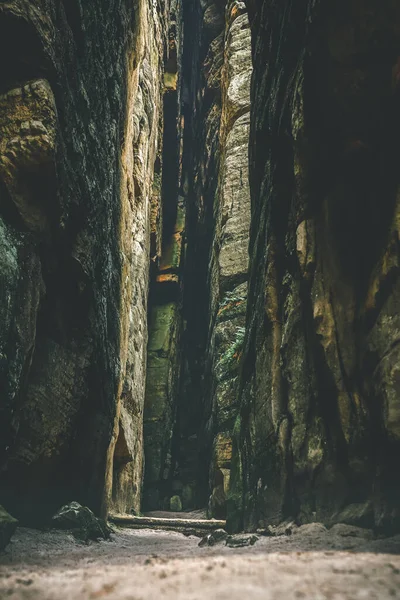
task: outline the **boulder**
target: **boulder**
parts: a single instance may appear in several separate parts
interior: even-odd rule
[[[251,546],[257,542],[259,538],[255,534],[249,535],[244,535],[239,534],[235,535],[231,535],[227,537],[226,542],[226,546],[233,548],[238,548],[242,547]]]
[[[213,546],[226,541],[228,537],[228,533],[223,529],[216,529],[216,530],[202,538],[198,545],[201,547],[208,546]]]
[[[170,498],[170,510],[174,512],[181,512],[182,510],[182,502],[180,496],[176,495]]]
[[[267,526],[266,531],[263,535],[278,536],[291,535],[297,528],[296,523],[292,520],[287,520],[276,526],[270,525]]]
[[[296,535],[303,535],[308,536],[313,538],[318,536],[327,534],[328,532],[327,528],[321,523],[308,523],[300,526],[293,531]]]
[[[253,545],[258,541],[259,537],[253,534],[248,535],[242,534],[230,535],[223,529],[216,529],[216,530],[208,534],[197,544],[201,547],[208,546],[213,546],[219,544],[225,543],[226,546],[233,548],[238,548]]]
[[[110,537],[110,530],[104,521],[96,517],[90,509],[81,505],[77,502],[71,502],[60,509],[53,517],[51,521],[51,526],[56,529],[71,530],[75,538],[86,542],[90,540],[107,539]]]
[[[342,523],[337,523],[330,529],[330,533],[342,537],[350,537],[361,538],[366,540],[370,540],[374,539],[374,534],[372,530],[371,530]]]

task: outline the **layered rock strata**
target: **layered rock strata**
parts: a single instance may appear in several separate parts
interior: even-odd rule
[[[400,479],[395,464],[400,448],[400,400],[398,384],[399,294],[398,240],[399,188],[399,117],[397,106],[399,99],[400,13],[399,3],[389,0],[337,2],[249,0],[254,70],[251,119],[250,172],[252,200],[249,298],[241,382],[241,413],[236,428],[229,522],[233,528],[254,528],[261,522],[275,523],[292,514],[303,522],[315,519],[325,522],[340,521],[344,510],[356,522],[392,529],[399,526]]]
[[[188,8],[185,21],[186,32],[198,41],[193,48],[185,48],[186,64],[184,79],[188,100],[184,145],[183,176],[190,200],[187,204],[187,250],[184,275],[184,297],[183,312],[185,320],[181,391],[177,430],[177,484],[195,504],[204,505],[213,491],[210,512],[216,516],[225,516],[225,496],[228,488],[231,454],[231,436],[237,412],[237,383],[246,308],[250,203],[247,151],[249,135],[250,87],[251,66],[250,31],[244,2],[217,2],[211,2],[204,6],[194,3],[191,13]]]
[[[11,0],[0,4],[0,232],[0,361],[1,461],[0,494],[2,503],[23,520],[39,520],[73,497],[98,512],[112,505],[119,510],[139,509],[142,474],[142,433],[147,333],[147,306],[153,172],[161,139],[164,56],[168,56],[169,7],[162,3],[134,2],[68,2]]]
[[[212,363],[211,378],[212,410],[210,427],[214,436],[210,469],[210,488],[212,495],[209,509],[212,516],[226,516],[225,498],[229,488],[232,446],[232,433],[238,410],[238,378],[243,346],[247,293],[248,253],[250,218],[250,194],[248,174],[248,154],[250,115],[251,42],[248,18],[244,2],[228,2],[225,10],[224,61],[221,72],[221,91],[222,95],[220,137],[220,160],[218,186],[214,209],[215,229],[210,265],[210,326],[207,352]]]

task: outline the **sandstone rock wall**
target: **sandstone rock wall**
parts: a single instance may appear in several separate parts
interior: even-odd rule
[[[187,246],[184,275],[184,319],[182,379],[177,431],[177,448],[176,487],[183,486],[185,496],[193,498],[195,504],[204,505],[214,487],[214,498],[221,497],[211,512],[225,511],[224,496],[229,484],[231,435],[237,411],[237,382],[246,307],[250,202],[247,164],[249,129],[251,60],[249,26],[245,6],[242,2],[222,2],[194,3],[185,18],[186,34],[197,41],[194,47],[185,47],[186,67],[184,82],[189,100],[186,109],[185,133],[183,151],[183,179],[188,191],[186,232]]]
[[[125,260],[122,266],[122,278],[125,284],[122,288],[122,333],[120,343],[122,369],[113,436],[108,455],[107,492],[111,497],[106,504],[118,512],[140,511],[143,474],[143,422],[146,376],[148,331],[147,321],[152,223],[152,214],[158,201],[156,191],[159,174],[159,156],[162,149],[164,63],[170,56],[169,31],[170,12],[167,5],[142,2],[138,8],[137,68],[131,74],[131,86],[127,100],[130,111],[127,118],[126,145],[122,150],[124,168],[122,197],[125,201],[122,211],[123,219],[121,230],[122,252]],[[152,228],[157,241],[161,236],[161,230]]]
[[[212,363],[211,380],[211,391],[213,398],[211,425],[214,437],[210,472],[210,488],[213,494],[209,512],[217,517],[226,515],[225,497],[229,489],[233,429],[238,411],[238,378],[243,346],[247,295],[248,253],[250,218],[250,194],[248,172],[248,154],[250,115],[251,41],[248,17],[244,3],[235,1],[227,3],[225,11],[224,60],[221,75],[222,106],[220,132],[220,169],[214,216],[216,227],[211,256],[211,312],[208,351]],[[220,486],[223,477],[223,494]]]
[[[23,520],[39,520],[72,497],[100,512],[112,503],[120,510],[139,509],[142,474],[142,431],[147,333],[147,300],[150,253],[150,230],[153,172],[161,140],[163,59],[168,53],[169,6],[144,1],[79,2],[9,0],[0,4],[0,298],[0,384],[1,460],[0,489],[1,502]]]
[[[346,519],[388,528],[399,527],[400,480],[395,465],[400,447],[400,405],[398,383],[399,293],[398,241],[399,187],[399,98],[400,4],[391,0],[301,1],[249,0],[254,68],[251,117],[250,174],[252,199],[249,296],[241,382],[241,413],[236,427],[230,505],[230,527],[257,527],[260,521],[277,522],[290,515],[327,522]]]

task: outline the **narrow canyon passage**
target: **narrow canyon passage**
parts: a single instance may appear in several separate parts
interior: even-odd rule
[[[139,598],[164,597],[235,597],[390,598],[398,592],[400,518],[400,246],[400,2],[396,0],[60,0],[4,0],[0,10],[0,592],[16,598],[91,597]]]
[[[145,462],[143,500],[143,510],[169,510],[171,502],[186,509],[209,507],[209,515],[225,519],[232,450],[232,433],[238,410],[237,391],[240,356],[245,323],[250,217],[250,194],[248,174],[248,151],[250,118],[251,37],[247,11],[242,3],[212,4],[206,9],[195,2],[182,5],[182,25],[179,31],[179,19],[172,22],[168,45],[178,59],[166,65],[172,71],[163,75],[168,84],[164,95],[163,172],[158,210],[162,215],[159,235],[159,257],[155,254],[149,294],[149,335],[146,391],[144,405],[144,448]],[[184,39],[196,42],[185,45]]]

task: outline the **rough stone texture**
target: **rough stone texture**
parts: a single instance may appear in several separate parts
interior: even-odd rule
[[[216,275],[212,279],[211,295],[215,296],[216,310],[211,316],[210,344],[208,349],[214,365],[212,372],[213,414],[214,440],[210,474],[210,485],[215,496],[215,488],[222,474],[225,497],[229,489],[232,445],[231,438],[238,411],[238,383],[239,367],[242,354],[247,296],[248,251],[250,220],[250,192],[248,174],[248,153],[250,110],[251,42],[249,24],[244,2],[227,2],[224,53],[224,63],[221,76],[222,106],[220,140],[220,165],[218,193],[215,210],[216,231],[213,243],[213,260],[216,266]],[[226,517],[226,510],[221,507],[219,514]]]
[[[275,524],[287,516],[296,516],[301,520],[331,522],[347,512],[347,505],[372,505],[371,511],[357,510],[365,525],[392,530],[399,527],[400,480],[396,462],[400,449],[399,422],[400,406],[398,380],[399,298],[398,266],[399,180],[398,170],[400,122],[397,107],[399,99],[400,7],[394,0],[357,0],[334,2],[327,0],[249,0],[254,70],[252,93],[250,159],[252,204],[249,295],[241,383],[241,413],[235,435],[229,521],[231,528],[256,528],[259,522]]]
[[[117,417],[109,454],[110,463],[113,442],[115,442],[113,461],[112,508],[120,512],[140,511],[141,490],[143,475],[143,419],[147,354],[147,301],[149,281],[149,264],[151,217],[154,188],[153,176],[161,143],[160,126],[162,119],[162,74],[165,68],[161,60],[163,51],[169,53],[168,34],[169,14],[167,8],[161,9],[143,2],[138,16],[139,24],[140,61],[132,82],[131,96],[127,100],[131,112],[128,116],[128,139],[132,138],[133,146],[126,148],[125,184],[127,193],[122,232],[123,247],[122,251],[127,260],[123,268],[125,279],[122,305],[125,324],[121,347],[122,363],[126,367],[121,376],[120,400],[117,406]],[[108,480],[108,491],[111,486]]]
[[[76,502],[73,502],[60,508],[51,520],[51,527],[64,530],[71,530],[75,538],[85,542],[90,540],[107,539],[110,537],[110,530],[106,523],[100,519],[95,517],[92,511]]]
[[[30,231],[43,233],[50,228],[48,221],[54,208],[49,203],[55,200],[46,196],[46,184],[54,178],[56,131],[56,112],[55,101],[51,87],[46,80],[38,79],[23,86],[11,89],[0,97],[0,175],[2,182],[24,225]]]
[[[208,534],[202,538],[198,544],[199,547],[209,546],[213,546],[217,544],[224,543],[228,537],[228,533],[223,529],[216,529],[216,530]]]
[[[249,24],[243,2],[221,2],[193,3],[192,10],[187,9],[185,20],[186,34],[197,40],[193,48],[185,48],[184,81],[189,91],[184,143],[183,177],[188,189],[187,222],[187,248],[184,276],[184,308],[185,330],[183,340],[184,355],[181,395],[178,424],[180,447],[178,454],[177,470],[185,484],[195,489],[194,502],[203,506],[210,491],[209,513],[222,519],[226,511],[225,497],[229,484],[231,436],[238,408],[237,395],[238,370],[244,331],[244,318],[246,309],[250,204],[247,162],[249,131],[251,57]]]
[[[112,503],[121,510],[139,509],[142,474],[142,429],[147,333],[147,298],[150,252],[150,206],[153,201],[153,172],[159,146],[162,99],[163,55],[168,55],[169,8],[162,2],[153,5],[144,0],[131,3],[125,0],[97,1],[11,0],[0,4],[0,436],[0,500],[20,518],[32,521],[52,514],[57,507],[74,497],[98,513]]]

